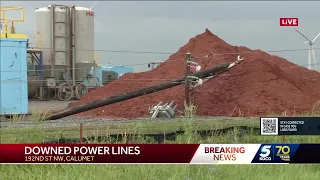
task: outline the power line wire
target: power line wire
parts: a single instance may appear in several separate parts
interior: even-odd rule
[[[169,81],[173,79],[124,79],[120,81],[122,82],[114,82],[117,83],[151,83]],[[45,80],[29,80],[25,81],[20,79],[15,79],[17,80],[10,80],[12,81],[4,80],[0,82],[3,82],[8,83],[13,82],[11,83],[22,82],[45,82]],[[210,58],[208,62],[206,64],[203,69],[205,69],[208,64],[215,56],[210,56],[206,55],[206,56],[199,57],[195,57],[198,59],[205,58]],[[103,83],[113,82],[115,80],[104,80]],[[234,75],[236,74],[231,74],[227,75],[223,74],[224,75],[216,75],[219,76],[225,76]],[[40,70],[27,70],[32,72],[37,71],[42,71]],[[65,80],[57,80],[57,82],[65,82]],[[86,78],[78,80],[76,81],[82,81],[82,83],[85,79]],[[320,63],[315,63],[313,64],[310,65],[316,65],[320,64]],[[298,65],[304,67],[309,66],[307,65]],[[78,69],[84,69],[89,70],[86,68],[75,68]],[[64,69],[54,69],[57,70],[66,70]],[[170,60],[170,62],[174,61],[178,61],[176,60]],[[179,61],[184,60],[186,59],[179,59]],[[46,70],[42,70],[45,71],[50,71],[50,69]],[[210,55],[212,55],[212,53],[207,53]],[[8,72],[13,72],[11,71],[5,71]],[[149,63],[145,63],[143,64],[147,64]],[[135,82],[138,81],[140,82]],[[151,82],[148,82],[149,81]]]
[[[121,79],[121,81],[113,80],[105,80],[101,82],[104,83],[110,83],[112,82],[114,84],[143,84],[150,83],[150,84],[167,82],[168,81],[172,81],[172,79]],[[0,81],[2,83],[26,83],[30,82],[37,83],[45,82],[45,80],[24,80],[19,79],[15,80],[10,80],[12,81],[4,80]],[[213,75],[216,77],[229,77],[244,74],[242,73],[232,74],[228,73],[230,74],[221,74]],[[58,80],[55,82],[67,82],[63,80],[62,80]],[[78,79],[77,81],[79,81]],[[82,80],[81,82],[83,82]]]
[[[62,71],[74,69],[75,70],[88,70],[88,68],[65,68],[63,69],[52,69],[36,70],[8,70],[0,71],[1,72],[25,72],[23,71],[32,72],[45,72],[53,70],[54,71]],[[142,63],[140,64],[131,64],[123,65],[121,66],[125,66],[129,67],[132,66],[147,65],[151,63]],[[301,65],[297,64],[295,64],[302,67],[306,67],[309,65],[307,64]],[[320,63],[312,63],[314,64],[309,64],[312,65],[320,65]],[[212,60],[212,59],[213,58],[209,59],[208,63]],[[120,65],[118,66],[111,66],[114,67],[121,67]],[[170,60],[170,62],[174,61],[176,60]],[[91,70],[92,69],[89,69],[89,73]],[[202,69],[204,69],[207,65],[204,65],[206,66]],[[165,62],[167,61],[164,61],[161,63]]]
[[[196,57],[193,58],[196,59],[200,59],[209,58],[210,56],[210,61],[209,59],[208,63],[217,55],[221,56],[224,55],[236,55],[249,54],[262,53],[260,52],[247,52],[229,53],[223,53],[217,54],[210,52],[205,55]],[[89,69],[87,68],[65,68],[61,69],[53,69],[35,70],[26,70],[24,71],[33,72],[39,72],[44,71],[42,72],[48,71],[52,71],[50,70],[57,71],[75,70],[87,70]],[[111,68],[114,67],[130,67],[137,66],[146,65],[150,64],[150,62],[148,63],[140,63],[132,64],[116,65],[110,66]],[[180,59],[171,59],[163,61],[158,61],[158,63],[162,63],[168,61],[172,62],[177,61],[181,61],[186,59],[182,58]],[[0,71],[1,72],[23,72],[23,70],[15,70],[17,71],[11,70],[3,70],[5,71]],[[281,50],[274,51],[272,52],[277,52],[300,51],[297,49],[295,50],[285,50],[287,51]],[[320,65],[320,63],[312,63],[314,64],[309,64],[312,65]],[[299,66],[306,67],[309,65],[307,64],[303,65],[299,65]],[[91,71],[91,67],[89,70],[90,71]]]
[[[165,52],[147,51],[143,51],[125,50],[116,50],[98,49],[94,50],[86,49],[81,49],[75,48],[75,50],[80,51],[92,51],[101,52],[120,53],[125,53],[144,54],[159,54],[164,55],[164,54],[168,55],[177,54],[185,54],[185,52],[174,52],[176,53],[170,52]],[[306,48],[303,48],[299,49],[291,49],[273,50],[268,50],[263,52],[268,52],[270,53],[275,52],[302,51],[306,51],[311,49]],[[30,50],[42,50],[40,49],[50,50],[54,48],[46,48],[40,47],[42,48],[30,48]],[[223,55],[234,54],[238,54],[236,53],[217,53],[214,55]],[[261,52],[256,52],[249,51],[245,52],[240,52],[243,54],[259,53]],[[27,47],[19,46],[0,46],[3,47],[10,47],[21,48],[25,48]],[[58,49],[56,48],[57,51],[62,50],[66,51],[70,50],[74,50],[72,49],[66,48],[62,49]],[[320,48],[320,47],[316,47],[318,48],[314,48],[314,50],[319,50]]]

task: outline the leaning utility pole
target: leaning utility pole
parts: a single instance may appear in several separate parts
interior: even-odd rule
[[[105,97],[95,101],[88,102],[82,105],[69,108],[66,109],[48,116],[44,119],[50,120],[54,120],[69,116],[76,114],[94,109],[100,107],[112,104],[130,99],[142,96],[163,90],[171,88],[177,86],[186,82],[187,77],[184,77],[177,79],[157,85],[145,88],[140,89],[135,91],[125,93],[112,96]],[[242,61],[243,60],[239,55],[236,61],[223,64],[204,71],[195,73],[193,75],[194,78],[198,78],[201,79],[221,73],[231,68]]]
[[[186,76],[185,81],[185,101],[187,105],[190,105],[190,82],[188,77],[190,74],[190,68],[189,64],[191,63],[189,63],[192,59],[191,53],[189,51],[186,55],[186,67],[185,78]]]

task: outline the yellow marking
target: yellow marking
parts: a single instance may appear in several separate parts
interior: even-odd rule
[[[0,33],[0,38],[7,38],[22,39],[26,39],[29,37],[27,35],[23,34],[12,34],[8,33],[7,35],[3,33],[1,35]]]
[[[0,6],[0,22],[4,24],[3,30],[2,34],[3,32],[4,36],[2,35],[0,36],[5,38],[6,37],[5,34],[15,34],[16,30],[14,29],[16,29],[14,25],[15,22],[24,22],[25,17],[24,16],[24,8],[22,7],[4,6]],[[16,11],[19,10],[21,11],[21,17],[20,19],[8,18],[6,16],[6,11]],[[11,38],[23,38],[21,37],[23,36],[19,35],[15,37],[14,36]],[[11,23],[11,27],[9,31],[9,23]]]
[[[22,7],[6,6],[0,6],[0,21],[3,22],[24,22],[25,19],[24,14],[24,8]],[[21,18],[18,19],[8,18],[5,17],[5,12],[8,11],[16,11],[19,10],[21,11]]]

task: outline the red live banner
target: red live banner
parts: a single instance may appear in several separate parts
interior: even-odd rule
[[[198,148],[199,144],[138,144],[133,145],[127,144],[90,144],[86,145],[76,144],[65,144],[61,145],[57,144],[0,144],[0,163],[10,164],[12,163],[17,164],[44,163],[42,164],[57,163],[65,164],[72,163],[116,163],[167,163],[171,164],[178,163],[189,163],[192,159]]]

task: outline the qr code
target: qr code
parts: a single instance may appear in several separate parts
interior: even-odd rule
[[[278,135],[278,118],[261,118],[261,126],[260,124],[261,130],[261,135]]]

